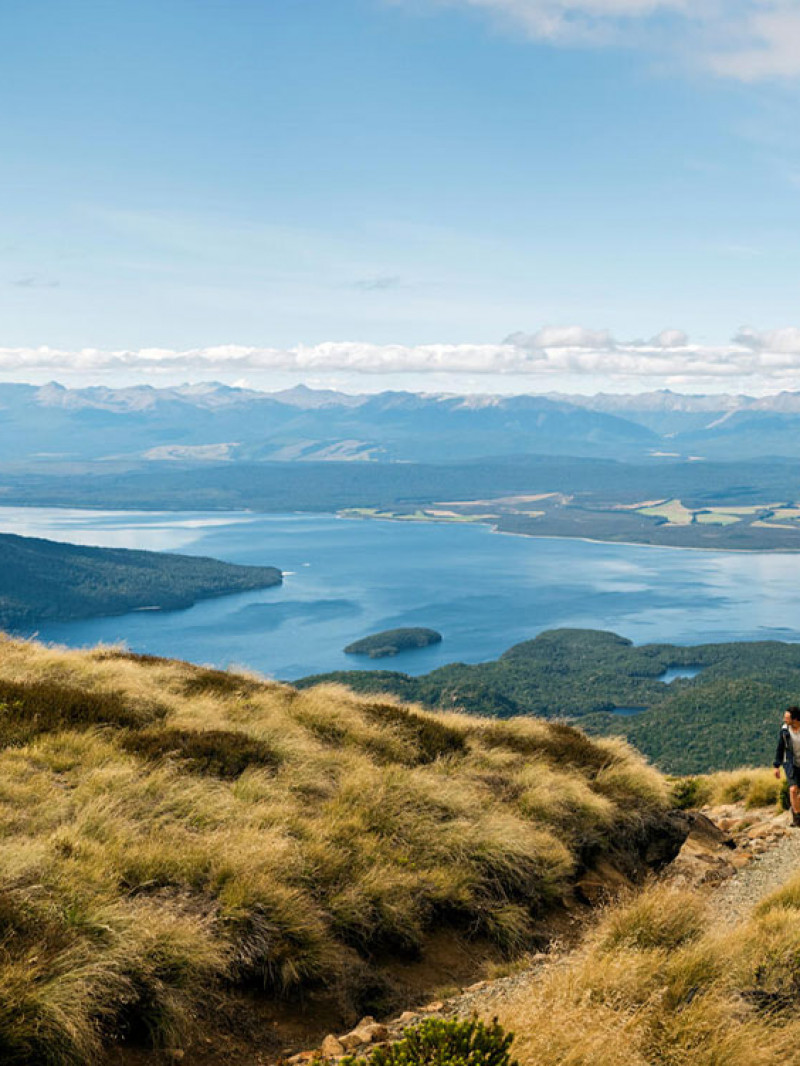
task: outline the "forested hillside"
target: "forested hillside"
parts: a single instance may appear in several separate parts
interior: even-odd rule
[[[131,610],[147,608],[173,609],[189,607],[199,599],[277,585],[283,580],[277,568],[235,565],[208,558],[133,550],[88,547],[0,533],[0,629],[15,631],[29,629],[46,620],[62,620],[123,613]]]

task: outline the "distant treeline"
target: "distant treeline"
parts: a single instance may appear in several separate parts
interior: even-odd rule
[[[800,463],[788,460],[717,463],[653,461],[636,465],[614,461],[541,456],[525,456],[454,463],[281,462],[238,462],[102,464],[35,463],[0,466],[0,499],[6,505],[57,506],[133,509],[206,510],[248,508],[264,512],[292,511],[327,512],[349,507],[392,507],[443,500],[488,498],[513,493],[556,492],[581,495],[587,499],[632,502],[653,498],[680,497],[689,507],[718,502],[746,504],[800,498]]]

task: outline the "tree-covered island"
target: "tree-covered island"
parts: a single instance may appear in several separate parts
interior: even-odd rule
[[[346,654],[367,656],[374,659],[393,656],[401,652],[435,645],[442,641],[442,635],[434,629],[420,627],[412,627],[387,630],[371,635],[347,645],[344,650]]]

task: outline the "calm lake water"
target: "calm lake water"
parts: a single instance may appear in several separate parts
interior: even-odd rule
[[[485,526],[341,519],[331,515],[263,515],[247,513],[165,513],[99,512],[28,508],[0,508],[0,530],[90,545],[137,548],[207,555],[232,562],[275,565],[286,573],[284,586],[207,601],[180,612],[141,611],[121,616],[41,626],[38,637],[74,646],[123,641],[133,650],[222,666],[245,665],[286,681],[314,672],[352,668],[395,669],[417,674],[451,661],[476,662],[493,658],[513,644],[556,626],[609,629],[640,643],[662,641],[684,644],[744,639],[800,640],[800,554],[704,552],[499,535]],[[427,626],[441,631],[442,644],[377,661],[343,655],[343,646],[374,631],[402,626]]]

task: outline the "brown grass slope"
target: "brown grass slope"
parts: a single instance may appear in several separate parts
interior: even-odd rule
[[[563,964],[550,967],[543,978],[498,1010],[501,1023],[515,1032],[514,1054],[521,1066],[742,1066],[800,1062],[800,1020],[797,1009],[800,992],[800,875],[762,902],[751,917],[731,927],[715,919],[713,896],[655,885],[626,906],[613,908],[585,946]]]
[[[602,852],[643,849],[668,804],[665,780],[618,740],[592,741],[568,726],[523,719],[503,723],[455,714],[432,714],[330,685],[299,692],[291,687],[110,649],[79,653],[0,637],[0,1060],[5,1064],[82,1064],[93,1060],[112,1041],[178,1046],[205,1015],[237,993],[277,999],[324,985],[353,1009],[378,1008],[387,987],[381,959],[423,955],[432,931],[488,938],[510,955],[529,945],[536,918],[564,894],[580,867]]]

